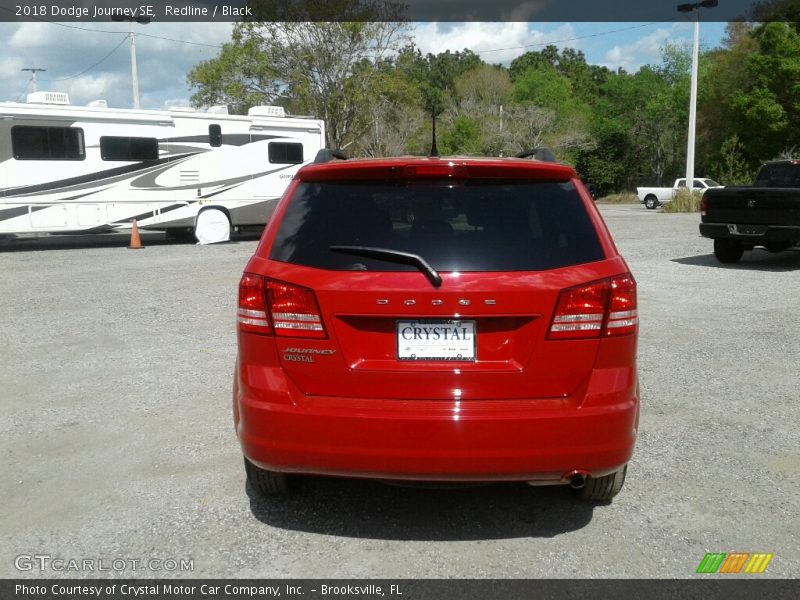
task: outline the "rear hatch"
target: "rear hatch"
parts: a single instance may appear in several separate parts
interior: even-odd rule
[[[357,398],[432,399],[511,398],[563,398],[575,390],[591,373],[601,339],[550,339],[555,311],[564,289],[620,274],[625,268],[620,257],[607,258],[585,205],[571,181],[301,181],[283,212],[267,257],[250,264],[267,277],[276,342],[284,371],[305,394]],[[596,289],[578,290],[576,303],[597,294]]]

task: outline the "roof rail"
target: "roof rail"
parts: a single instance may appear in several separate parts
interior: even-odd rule
[[[348,160],[349,157],[339,150],[326,148],[323,148],[317,152],[313,162],[316,164],[328,162],[335,160]]]
[[[547,162],[557,162],[554,153],[549,149],[545,147],[537,147],[520,153],[514,156],[517,158],[527,158],[532,157],[537,160]]]

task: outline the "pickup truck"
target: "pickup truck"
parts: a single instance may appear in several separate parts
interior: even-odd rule
[[[675,181],[673,187],[637,187],[637,195],[640,203],[642,203],[649,209],[654,209],[666,202],[673,200],[679,190],[686,188],[686,178],[680,178]],[[703,192],[710,188],[718,188],[722,186],[714,180],[706,178],[694,178],[693,191],[698,192]]]
[[[752,186],[740,186],[710,189],[705,192],[700,204],[701,222],[699,226],[701,235],[714,240],[714,254],[721,263],[736,263],[742,256],[744,251],[761,246],[772,252],[779,252],[800,244],[800,158],[767,162],[761,168]]]

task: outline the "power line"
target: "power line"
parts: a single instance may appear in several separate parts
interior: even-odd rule
[[[560,44],[587,39],[629,31],[646,27],[668,23],[675,21],[680,20],[680,17],[662,22],[651,22],[628,27],[622,28],[580,36],[558,40],[510,47],[484,50],[475,50],[475,54],[481,54],[514,50]]]
[[[58,82],[76,78],[81,76],[98,66],[111,56],[118,49],[123,45],[128,38],[128,35],[124,35],[126,36],[107,54],[101,59],[91,66],[77,74],[71,76],[55,79],[43,80],[50,82]]]
[[[221,49],[221,45],[203,43],[177,39],[173,38],[140,32],[136,34],[141,37],[145,37],[189,45],[201,46],[210,48]],[[86,28],[64,23],[48,22],[50,24],[66,28],[90,32],[114,34],[119,34],[119,31]]]

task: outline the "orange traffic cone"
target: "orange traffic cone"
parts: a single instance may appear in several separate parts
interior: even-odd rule
[[[130,249],[142,249],[144,248],[141,242],[137,222],[134,218],[132,225],[131,238],[130,245],[127,247]]]

